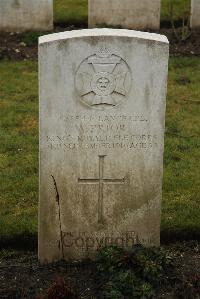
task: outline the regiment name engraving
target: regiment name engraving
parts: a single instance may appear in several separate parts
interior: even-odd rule
[[[60,121],[65,124],[65,134],[61,135],[47,135],[46,138],[48,148],[52,150],[57,150],[61,149],[63,150],[100,149],[109,149],[146,150],[160,146],[159,145],[159,138],[156,134],[152,134],[148,129],[149,122],[148,118],[143,115],[130,115],[110,114],[106,115],[92,114],[87,114],[73,115],[69,114],[60,116]],[[135,132],[135,123],[141,123],[141,133]]]
[[[60,149],[66,150],[81,149],[99,149],[103,148],[110,149],[117,149],[117,148],[133,150],[136,149],[148,149],[153,148],[158,146],[158,139],[157,135],[151,135],[146,134],[142,135],[136,135],[128,136],[130,135],[100,136],[93,136],[89,135],[79,136],[66,135],[62,136],[47,136],[47,143],[49,148],[53,150]],[[76,142],[73,141],[76,140]]]

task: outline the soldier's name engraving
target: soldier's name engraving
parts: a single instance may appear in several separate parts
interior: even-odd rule
[[[113,132],[125,131],[127,127],[126,126],[125,124],[108,124],[110,125],[102,124],[85,124],[84,127],[84,131],[90,133],[96,133],[94,132],[99,131],[103,133],[106,132],[110,131]]]
[[[114,245],[119,247],[128,248],[132,248],[134,245],[139,244],[144,244],[148,245],[153,243],[153,236],[150,236],[146,238],[145,239],[140,237],[138,233],[134,231],[123,232],[117,233],[101,233],[79,232],[75,232],[71,231],[73,232],[63,232],[62,234],[63,246],[65,248],[72,248],[87,249],[91,249],[95,250],[102,247],[107,246]]]

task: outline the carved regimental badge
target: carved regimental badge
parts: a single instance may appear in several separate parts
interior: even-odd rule
[[[125,100],[130,88],[131,82],[131,73],[129,68],[126,62],[120,57],[116,55],[112,54],[106,49],[102,49],[97,53],[87,58],[81,63],[76,73],[75,83],[77,91],[79,95],[82,102],[92,107],[95,107],[99,109],[103,109],[116,106],[123,102]]]

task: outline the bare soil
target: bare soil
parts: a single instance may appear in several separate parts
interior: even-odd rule
[[[19,60],[33,59],[37,59],[38,52],[37,37],[32,41],[28,45],[24,42],[26,34],[19,33],[15,33],[11,32],[12,33],[0,33],[0,59]],[[180,41],[176,38],[174,33],[172,29],[161,29],[159,33],[163,34],[167,36],[170,42],[170,55],[176,56],[185,55],[185,56],[200,55],[200,31],[193,31],[190,37],[184,41]],[[60,27],[55,28],[54,32],[58,32],[66,30],[81,29],[73,27],[75,26],[71,26],[66,28]],[[177,29],[177,33],[180,38],[181,35],[181,29]],[[47,33],[41,33],[42,35]]]
[[[88,261],[68,263],[64,261],[49,265],[40,265],[37,260],[36,252],[16,252],[13,256],[7,257],[1,254],[0,263],[0,299],[32,299],[43,298],[40,296],[45,294],[57,277],[64,278],[66,283],[76,296],[77,299],[83,298],[98,299],[102,298],[100,289],[102,283],[96,279],[95,262]],[[200,299],[200,243],[196,241],[191,241],[186,243],[180,243],[165,245],[165,249],[169,251],[173,259],[174,266],[170,273],[166,276],[166,280],[161,286],[155,299]]]

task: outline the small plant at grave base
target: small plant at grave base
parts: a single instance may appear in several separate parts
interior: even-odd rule
[[[175,27],[174,18],[174,4],[172,0],[170,0],[169,3],[169,12],[171,23],[172,28],[176,39],[177,39],[178,42],[182,42],[186,40],[191,36],[192,32],[191,32],[189,23],[190,21],[190,16],[185,17],[184,15],[182,18],[182,25],[180,33],[179,32]]]
[[[55,279],[55,281],[54,282],[47,292],[47,294],[43,296],[37,297],[37,299],[78,299],[78,298],[73,289],[67,285],[64,278],[59,276]]]
[[[47,32],[25,32],[24,34],[23,32],[22,38],[22,42],[23,42],[28,46],[30,46],[37,45],[38,41],[38,38],[43,35],[48,34]]]
[[[167,252],[159,248],[145,248],[141,245],[137,245],[129,252],[127,252],[122,249],[113,246],[100,249],[97,255],[97,273],[98,277],[102,282],[102,298],[109,299],[116,299],[121,298],[131,299],[136,298],[140,299],[151,298],[155,295],[158,288],[165,279],[165,275],[172,266],[173,265],[171,257],[169,256]]]

